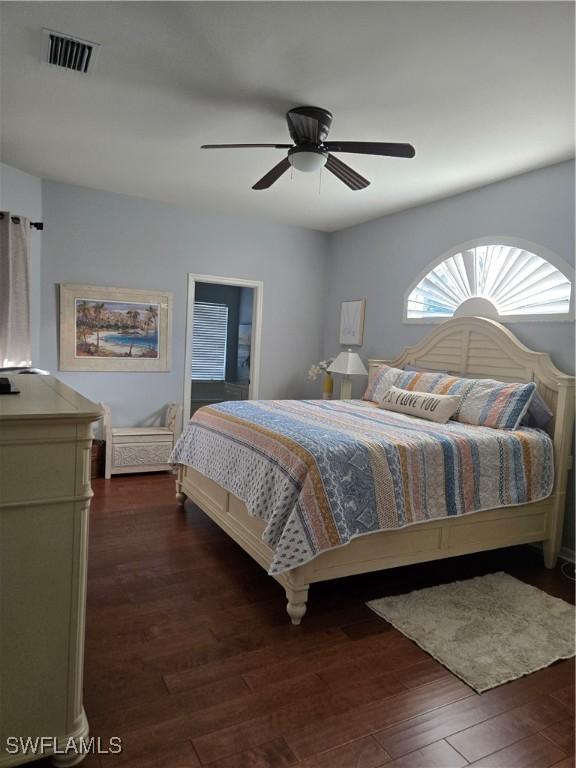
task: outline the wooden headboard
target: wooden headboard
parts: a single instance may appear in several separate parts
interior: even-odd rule
[[[533,351],[520,342],[513,333],[496,321],[477,317],[451,318],[435,328],[432,332],[416,345],[406,348],[400,356],[391,360],[369,360],[369,377],[373,376],[379,366],[383,364],[401,368],[409,364],[428,369],[443,371],[471,378],[491,378],[503,381],[534,381],[540,393],[555,415],[548,429],[554,443],[555,465],[555,494],[566,494],[568,469],[572,466],[572,439],[574,427],[574,410],[575,378],[558,370],[547,353]]]

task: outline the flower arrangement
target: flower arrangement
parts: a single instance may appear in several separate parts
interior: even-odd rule
[[[329,367],[335,359],[331,358],[326,360],[321,361],[318,363],[311,366],[308,372],[308,379],[311,381],[315,381],[322,373],[326,373]]]

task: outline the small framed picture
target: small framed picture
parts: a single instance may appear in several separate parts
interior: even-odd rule
[[[340,344],[345,345],[355,345],[359,346],[363,344],[366,299],[361,300],[345,301],[341,303],[340,334]]]

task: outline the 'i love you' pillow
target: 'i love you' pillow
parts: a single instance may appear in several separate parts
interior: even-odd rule
[[[439,423],[446,423],[456,411],[460,401],[460,397],[451,395],[443,395],[405,390],[393,386],[388,389],[378,405],[382,409],[398,412]]]

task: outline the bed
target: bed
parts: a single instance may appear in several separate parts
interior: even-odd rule
[[[183,504],[189,497],[285,588],[288,614],[293,624],[299,624],[306,611],[310,583],[523,543],[542,542],[546,567],[554,567],[560,548],[574,421],[574,379],[556,368],[547,354],[528,350],[509,330],[492,320],[468,317],[450,319],[393,361],[369,360],[370,378],[384,362],[399,369],[411,365],[472,378],[492,378],[502,381],[533,382],[555,416],[548,428],[549,436],[527,429],[513,440],[529,444],[528,455],[542,458],[532,485],[512,485],[500,493],[498,506],[485,508],[493,497],[487,483],[482,499],[465,501],[466,489],[462,488],[451,504],[462,509],[427,518],[420,513],[388,507],[392,485],[379,482],[377,488],[366,486],[360,493],[367,499],[379,497],[378,515],[401,515],[403,527],[380,530],[368,521],[378,505],[367,503],[364,519],[347,534],[347,526],[330,522],[319,489],[330,490],[331,474],[320,477],[302,457],[286,456],[285,444],[298,421],[307,429],[306,436],[320,447],[322,440],[317,434],[323,419],[330,419],[327,430],[338,428],[343,439],[362,422],[372,437],[353,463],[362,464],[366,455],[377,456],[380,434],[409,432],[406,426],[412,418],[386,414],[365,403],[336,401],[328,404],[317,401],[243,404],[244,413],[227,412],[226,404],[219,409],[207,409],[202,432],[217,434],[224,422],[230,438],[235,439],[234,430],[244,430],[246,417],[253,419],[251,441],[259,442],[258,430],[269,434],[275,423],[283,439],[274,441],[281,452],[269,465],[300,480],[318,547],[308,552],[292,519],[282,515],[284,498],[267,498],[267,493],[280,493],[258,461],[239,454],[223,475],[211,470],[217,463],[219,447],[206,442],[212,453],[199,461],[198,446],[192,462],[181,449],[177,471],[177,500]],[[470,431],[450,421],[442,431],[435,424],[434,433],[443,443],[465,443]],[[492,443],[497,442],[501,453],[513,450],[494,435],[504,431],[475,427],[483,432],[483,450],[494,450]],[[267,504],[281,511],[276,518],[256,512]],[[406,441],[431,441],[421,429]],[[335,462],[330,472],[338,474],[337,459],[327,453],[320,458]],[[336,511],[337,487],[328,500]],[[361,474],[347,479],[358,485]],[[423,490],[429,494],[433,485]]]

